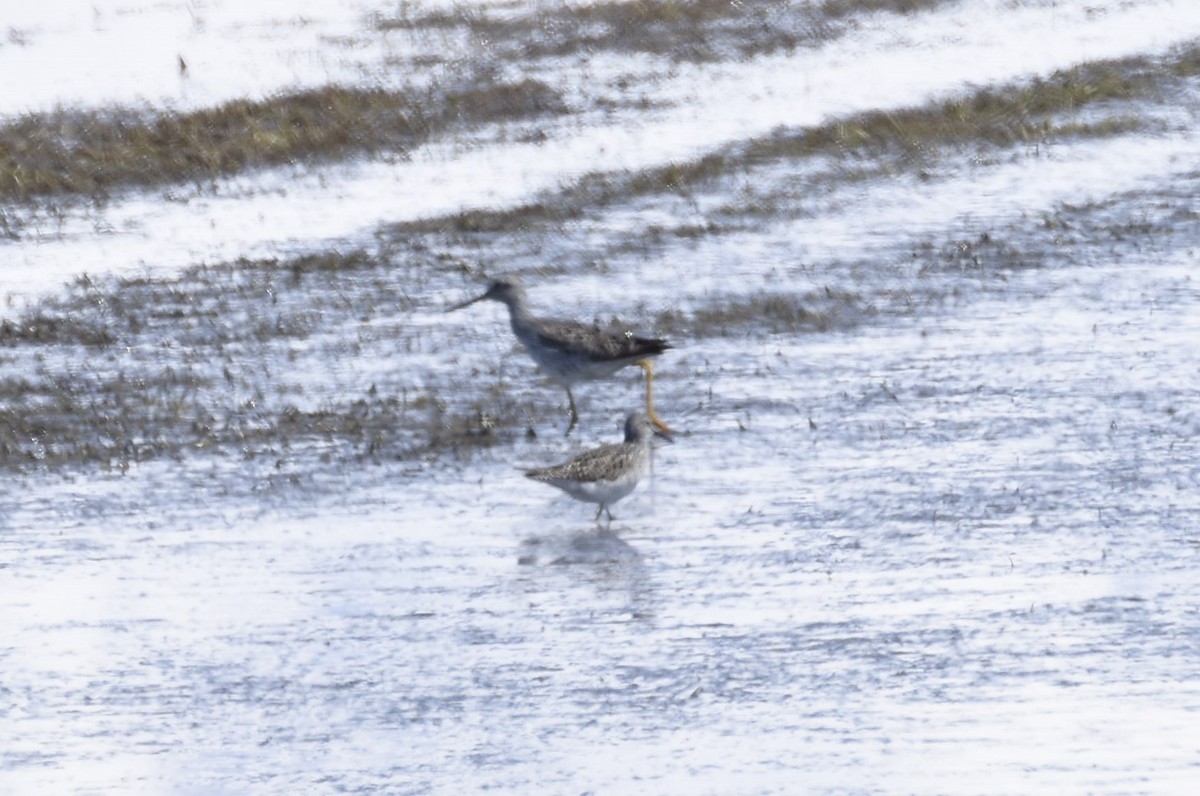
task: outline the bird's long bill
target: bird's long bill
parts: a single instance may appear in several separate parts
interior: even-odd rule
[[[445,312],[452,312],[458,310],[463,309],[487,298],[488,294],[484,293],[476,297],[450,307]]]
[[[674,430],[668,426],[651,410],[648,414],[648,418],[651,424],[654,428],[654,434],[659,437],[671,443],[675,442],[673,436]]]

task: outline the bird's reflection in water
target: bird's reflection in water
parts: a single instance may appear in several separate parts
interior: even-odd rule
[[[550,581],[557,581],[559,576],[567,576],[572,582],[590,584],[606,597],[617,598],[624,596],[625,608],[634,620],[647,619],[653,615],[651,607],[654,589],[643,555],[630,543],[620,538],[615,531],[607,529],[591,529],[566,533],[550,533],[540,536],[530,536],[521,542],[517,559],[529,587],[561,589],[561,582],[554,586]]]

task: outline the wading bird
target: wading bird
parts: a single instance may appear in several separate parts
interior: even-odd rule
[[[663,339],[638,337],[628,330],[622,333],[574,321],[533,317],[528,308],[525,293],[519,282],[511,278],[500,278],[491,282],[486,293],[452,307],[448,311],[460,310],[482,300],[494,300],[502,303],[508,308],[512,330],[537,365],[556,382],[565,388],[569,402],[570,422],[566,431],[568,436],[579,421],[571,386],[582,382],[608,378],[627,366],[638,365],[646,373],[646,414],[654,425],[669,433],[670,429],[657,417],[653,405],[653,367],[648,359],[672,347]]]
[[[609,507],[631,493],[640,481],[649,460],[652,438],[658,436],[670,442],[671,438],[640,412],[628,415],[625,425],[625,438],[623,442],[606,444],[589,450],[562,464],[525,471],[526,477],[559,488],[577,500],[600,504],[594,520],[598,523],[602,513],[607,513],[610,525],[613,519]]]

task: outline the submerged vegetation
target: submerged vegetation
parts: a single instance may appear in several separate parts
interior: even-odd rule
[[[414,322],[419,313],[441,312],[408,296],[425,291],[425,279],[446,280],[447,260],[438,249],[407,248],[375,253],[357,250],[281,260],[240,260],[226,265],[197,267],[171,278],[79,278],[62,298],[44,301],[15,320],[0,323],[0,470],[15,472],[75,465],[121,470],[139,462],[204,454],[228,461],[256,462],[276,473],[303,473],[320,466],[389,459],[414,461],[514,442],[548,427],[559,430],[561,392],[535,374],[524,356],[511,379],[492,363],[482,369],[465,364],[452,332]],[[701,339],[727,336],[758,339],[850,331],[861,326],[917,317],[966,290],[1002,290],[1011,274],[1051,266],[1062,258],[1108,256],[1115,240],[1150,246],[1178,236],[1194,241],[1198,218],[1190,203],[1193,186],[1181,185],[1176,194],[1070,207],[1004,230],[968,238],[933,239],[882,262],[822,262],[820,278],[829,285],[814,290],[778,289],[639,315],[648,330],[670,337],[683,356]],[[456,365],[422,372],[413,363],[433,357]],[[358,375],[357,367],[387,362],[386,375]],[[659,367],[660,391],[672,380],[670,361]],[[584,254],[589,243],[564,241],[563,246]]]
[[[404,323],[413,306],[397,289],[386,260],[355,250],[279,260],[241,260],[223,265],[192,268],[172,278],[78,278],[62,298],[46,301],[14,321],[0,321],[0,364],[22,359],[36,364],[18,376],[7,366],[0,378],[0,469],[14,470],[78,463],[119,469],[140,461],[200,452],[254,459],[273,457],[282,468],[304,445],[336,441],[340,457],[418,457],[427,451],[491,445],[500,437],[494,417],[503,415],[507,427],[538,416],[499,389],[474,400],[450,402],[448,396],[463,392],[447,385],[444,399],[437,389],[366,383],[314,403],[307,394],[307,373],[327,371],[329,362],[366,356],[380,347],[416,350],[432,344]],[[329,337],[332,329],[353,329],[353,334]]]

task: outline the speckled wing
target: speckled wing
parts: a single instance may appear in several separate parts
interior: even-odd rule
[[[591,482],[616,479],[628,466],[627,458],[636,453],[621,443],[612,443],[586,451],[568,462],[548,467],[528,470],[524,474],[531,479],[546,482],[559,481]]]
[[[660,354],[672,347],[664,339],[638,337],[629,331],[621,332],[602,328],[597,325],[587,325],[569,321],[545,320],[538,323],[537,334],[539,342],[546,347],[570,355],[585,354],[591,359],[599,361],[613,361],[634,360]]]

